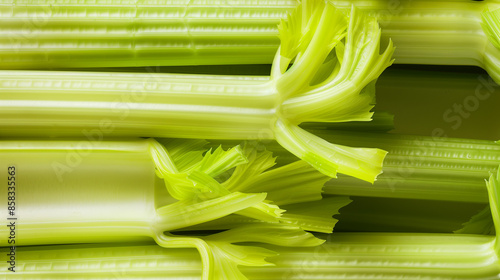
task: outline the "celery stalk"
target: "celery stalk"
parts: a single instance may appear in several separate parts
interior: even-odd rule
[[[180,65],[258,63],[271,63],[278,47],[277,28],[280,19],[286,17],[286,12],[294,9],[298,3],[294,0],[278,1],[259,0],[255,1],[239,0],[227,2],[179,1],[174,3],[166,0],[148,1],[113,0],[104,2],[88,1],[73,2],[44,0],[34,2],[16,0],[0,2],[0,10],[3,20],[0,24],[0,31],[2,35],[2,46],[0,54],[1,68],[12,69],[96,67],[109,67],[167,65]]]
[[[383,172],[373,186],[360,183],[347,176],[342,176],[337,180],[328,182],[325,188],[325,193],[336,194],[407,198],[457,201],[470,202],[487,202],[487,193],[484,187],[484,181],[500,162],[500,145],[492,141],[466,139],[429,137],[374,133],[359,134],[351,133],[331,133],[331,137],[321,134],[325,139],[333,138],[340,143],[364,144],[368,147],[377,147],[385,149],[389,152],[384,162]]]
[[[316,248],[283,248],[271,246],[267,248],[280,252],[278,256],[269,257],[276,265],[269,267],[247,267],[242,270],[249,279],[399,279],[497,279],[500,272],[500,265],[498,259],[498,236],[493,236],[462,234],[428,234],[376,233],[337,233],[327,236],[328,242]],[[183,277],[187,279],[198,279],[200,274],[200,262],[194,251],[182,250],[172,250],[168,252],[156,246],[144,244],[124,245],[115,244],[108,247],[104,245],[55,246],[42,249],[35,247],[22,248],[19,252],[24,261],[12,279],[34,279],[33,275],[39,279],[53,279],[68,273],[83,279],[105,279],[111,277],[150,279],[161,277],[176,279]],[[499,186],[499,173],[491,176],[487,184],[492,214],[496,229],[500,221],[498,212]]]
[[[316,248],[271,248],[280,254],[270,258],[276,265],[262,268],[246,267],[241,270],[250,279],[378,279],[416,279],[424,277],[428,279],[494,279],[499,270],[495,253],[491,248],[495,237],[474,235],[372,233],[336,233],[328,237],[328,242]],[[2,261],[0,275],[9,279],[64,279],[72,276],[81,279],[186,279],[199,280],[201,275],[201,262],[195,251],[187,249],[164,249],[156,245],[136,243],[129,244],[75,245],[18,248],[19,267],[16,273],[6,272],[7,264]]]
[[[500,270],[493,247],[495,238],[491,236],[434,234],[360,233],[336,233],[328,237],[330,241],[317,248],[269,248],[279,252],[279,256],[268,258],[276,265],[262,268],[246,267],[241,270],[250,279],[378,279],[399,279],[403,278],[416,279],[424,277],[428,279],[495,279]],[[200,279],[201,271],[201,263],[195,251],[186,249],[164,249],[155,245],[139,244],[126,244],[106,245],[75,245],[19,248],[17,253],[21,262],[15,274],[2,269],[0,275],[7,276],[11,279],[61,279],[69,275],[83,279],[167,279]],[[2,268],[6,268],[6,264],[2,263]]]
[[[203,2],[181,1],[173,5],[167,1],[129,1],[113,0],[103,4],[91,2],[78,4],[61,1],[39,1],[35,4],[18,0],[6,3],[0,8],[5,17],[0,29],[7,36],[1,54],[2,68],[14,69],[136,66],[222,64],[271,63],[279,44],[277,23],[297,6],[298,1],[251,1],[239,0],[209,3]],[[333,2],[337,7],[348,8],[352,5],[368,11],[379,19],[383,28],[383,42],[392,37],[398,47],[395,53],[397,63],[472,65],[484,67],[498,80],[499,71],[496,66],[500,52],[493,46],[498,34],[489,31],[497,25],[495,17],[486,15],[483,22],[481,13],[487,9],[494,10],[500,7],[496,1],[398,1],[370,0],[358,1],[338,0]],[[482,28],[483,23],[487,34],[493,34],[491,45]]]
[[[167,248],[197,248],[203,263],[203,279],[245,279],[237,265],[270,265],[263,259],[275,253],[257,246],[242,246],[241,242],[267,243],[282,246],[315,246],[324,242],[304,230],[328,233],[332,231],[337,220],[332,218],[339,208],[351,202],[348,198],[339,197],[322,201],[321,189],[328,177],[301,161],[267,171],[275,163],[272,154],[249,146],[241,147],[237,146],[225,151],[220,148],[207,151],[202,140],[164,140],[165,147],[151,138],[125,141],[54,140],[50,141],[6,140],[0,141],[0,153],[1,179],[9,183],[9,190],[0,195],[5,204],[1,208],[1,216],[8,217],[7,226],[0,228],[1,246],[132,241],[153,239],[161,246]],[[217,232],[205,236],[194,230],[193,226],[218,222]],[[325,207],[322,219],[317,211],[311,211],[311,204]],[[230,222],[238,217],[245,217],[237,223]],[[226,172],[234,168],[232,175]],[[305,184],[309,188],[301,189]]]
[[[374,83],[383,70],[392,63],[392,43],[380,54],[380,30],[376,19],[353,9],[347,14],[320,0],[313,0],[300,5],[280,26],[281,47],[276,55],[270,77],[242,77],[227,76],[114,73],[99,73],[24,71],[0,71],[0,83],[2,90],[0,97],[0,136],[45,136],[49,135],[84,136],[98,140],[107,135],[215,139],[276,139],[282,146],[330,177],[335,177],[337,172],[354,176],[372,183],[379,173],[385,152],[377,149],[354,148],[332,144],[298,127],[303,122],[326,122],[371,121],[375,90]]]
[[[388,151],[383,167],[383,172],[373,184],[361,181],[349,176],[341,175],[336,179],[326,182],[324,190],[326,194],[357,196],[435,200],[480,203],[484,203],[488,201],[484,180],[488,178],[490,172],[494,171],[500,163],[500,145],[493,141],[468,139],[391,134],[387,133],[367,133],[351,131],[332,130],[325,128],[308,128],[316,135],[330,141],[334,140],[338,143],[359,146],[380,148]],[[296,160],[296,157],[285,150],[274,142],[257,142],[252,145],[265,147],[278,156],[278,164],[284,164]],[[234,141],[217,141],[213,140],[211,145],[228,147],[239,143]]]

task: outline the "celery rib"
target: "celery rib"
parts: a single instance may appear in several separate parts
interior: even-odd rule
[[[297,248],[267,247],[280,253],[268,259],[276,264],[269,267],[246,267],[241,270],[250,280],[279,279],[340,279],[457,279],[494,279],[499,272],[496,256],[492,249],[494,237],[473,235],[421,234],[357,233],[336,233],[328,237],[330,241],[317,248]],[[10,279],[56,279],[68,274],[85,279],[108,279],[114,276],[130,279],[180,279],[201,279],[201,263],[195,251],[187,249],[163,249],[157,245],[140,244],[119,244],[50,246],[43,250],[36,247],[26,247],[18,249],[19,258],[24,261],[18,272],[14,273]],[[6,276],[5,268],[0,273]]]
[[[19,0],[13,4],[9,1],[0,7],[5,19],[0,28],[7,35],[0,56],[3,69],[152,66],[163,65],[238,64],[270,64],[279,45],[277,24],[298,5],[298,1],[246,1],[242,0],[212,3],[185,1],[173,3],[169,1],[108,1],[106,5],[93,3],[71,4],[61,1],[39,1],[36,5]],[[497,68],[500,52],[494,45],[497,39],[495,31],[498,20],[493,12],[482,16],[482,12],[488,8],[493,11],[499,7],[496,1],[411,1],[389,2],[381,0],[362,1],[332,1],[337,7],[348,8],[352,5],[367,11],[379,20],[383,29],[382,41],[386,43],[390,37],[398,47],[395,53],[396,63],[459,65],[476,65],[484,68],[498,81],[500,72]]]
[[[268,253],[268,259],[274,262],[276,266],[262,267],[247,267],[241,270],[249,279],[271,279],[297,277],[309,279],[439,279],[497,279],[500,269],[498,258],[498,236],[493,236],[462,234],[428,234],[368,233],[337,233],[326,236],[328,241],[319,247],[314,248],[280,247],[272,246],[266,247],[280,253],[274,257]],[[15,276],[19,279],[31,279],[33,271],[45,276],[54,277],[70,271],[84,279],[92,277],[109,277],[110,273],[121,273],[121,277],[136,278],[138,273],[142,272],[141,279],[153,278],[163,274],[192,279],[200,275],[196,268],[200,263],[195,251],[173,250],[167,252],[156,246],[137,244],[125,246],[116,244],[108,247],[101,245],[62,246],[45,248],[29,247],[20,249],[19,254],[26,261]],[[494,224],[497,229],[500,223],[498,204],[500,172],[491,175],[487,185]],[[252,230],[241,228],[235,236],[224,231],[206,239],[218,243],[216,236],[236,242],[240,242],[257,233],[260,229]],[[283,234],[273,245],[283,245],[296,238]],[[106,270],[94,269],[105,264],[113,268]],[[87,268],[86,274],[81,274],[81,267]],[[258,241],[266,240],[268,236],[262,236]],[[89,265],[92,272],[89,276]]]
[[[479,203],[484,203],[488,201],[487,193],[484,182],[500,163],[500,145],[493,141],[483,140],[421,136],[385,133],[367,133],[352,131],[333,130],[326,128],[308,128],[315,134],[328,141],[334,141],[342,145],[349,145],[384,149],[389,152],[385,158],[382,172],[373,184],[361,181],[349,176],[342,175],[327,182],[324,189],[326,194],[357,196],[437,200]],[[297,160],[294,156],[275,143],[267,142],[264,146],[278,156],[278,163],[282,164]],[[232,141],[220,141],[212,140],[212,145],[231,146],[238,142]]]
[[[358,145],[362,143],[368,147],[379,147],[389,152],[384,163],[383,172],[373,186],[357,182],[351,178],[344,176],[335,181],[329,181],[325,189],[325,193],[350,195],[373,196],[442,200],[472,202],[487,202],[487,193],[483,182],[489,177],[489,173],[495,171],[500,161],[500,145],[492,141],[449,138],[436,139],[432,137],[369,133],[364,134],[346,133],[331,133],[331,137],[340,143],[351,143]],[[326,140],[329,136],[322,135]]]
[[[0,2],[0,12],[4,20],[0,28],[3,39],[0,58],[3,67],[10,69],[30,68],[105,67],[168,65],[183,65],[249,63],[267,63],[272,61],[279,41],[276,35],[276,25],[285,14],[296,6],[296,1],[253,1],[239,0],[228,3],[219,1],[209,4],[202,1],[134,1],[112,0],[105,3],[53,1],[45,0],[34,2],[17,0]]]

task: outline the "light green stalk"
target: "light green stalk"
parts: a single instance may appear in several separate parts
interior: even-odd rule
[[[250,279],[260,280],[281,279],[434,279],[497,279],[500,272],[500,265],[498,257],[498,237],[485,235],[455,234],[353,233],[334,233],[327,237],[327,242],[317,248],[285,248],[272,246],[267,248],[277,251],[279,255],[267,258],[276,265],[269,267],[246,267],[241,270]],[[36,247],[21,248],[17,253],[22,260],[16,273],[10,274],[4,270],[0,275],[7,276],[11,279],[55,279],[60,276],[69,274],[85,279],[108,279],[112,278],[143,279],[199,279],[201,265],[196,252],[187,250],[165,250],[157,246],[145,244],[116,244],[106,245],[55,246],[41,249]],[[488,186],[495,225],[498,225],[498,177],[491,176]]]
[[[320,0],[314,0],[298,7],[292,15],[280,24],[282,47],[276,55],[270,77],[152,74],[136,73],[101,73],[22,71],[0,71],[0,136],[83,136],[100,139],[107,135],[212,139],[276,139],[282,146],[326,175],[335,177],[337,172],[351,175],[372,183],[379,173],[385,152],[377,149],[354,148],[332,144],[303,130],[298,125],[304,122],[326,122],[371,121],[375,93],[374,84],[376,79],[392,62],[392,43],[380,54],[380,30],[376,20],[353,9],[347,14]]]
[[[248,278],[257,280],[286,279],[416,279],[422,278],[431,279],[495,279],[499,269],[495,254],[491,247],[494,240],[494,236],[433,234],[347,233],[335,233],[329,237],[328,242],[316,248],[271,248],[279,253],[279,256],[268,258],[276,265],[260,268],[246,267],[242,270]],[[0,266],[0,276],[10,280],[47,279],[67,279],[71,277],[83,279],[180,279],[199,280],[201,275],[201,263],[196,251],[188,249],[164,249],[154,244],[128,244],[74,245],[18,248],[19,266],[17,273],[6,272],[7,264],[3,262]]]
[[[360,184],[350,177],[344,176],[328,183],[325,192],[332,194],[344,194],[366,196],[394,197],[401,198],[443,200],[469,202],[487,202],[487,194],[484,181],[500,162],[500,145],[492,141],[436,137],[431,137],[375,133],[371,134],[333,133],[330,137],[320,134],[327,139],[333,138],[342,143],[348,142],[357,145],[364,144],[369,147],[379,147],[389,152],[384,164],[383,172],[374,185]]]
[[[409,234],[387,233],[337,233],[326,237],[329,241],[317,248],[283,248],[271,246],[267,248],[277,251],[279,255],[268,258],[276,264],[270,267],[247,267],[241,270],[250,279],[423,279],[497,279],[500,272],[500,265],[498,255],[498,236],[493,236],[462,234]],[[3,270],[2,274],[10,279],[36,279],[52,279],[68,274],[85,279],[107,279],[111,278],[150,279],[161,277],[165,279],[200,279],[200,261],[195,252],[186,250],[165,250],[156,246],[140,244],[116,245],[107,246],[101,245],[88,245],[39,248],[23,248],[18,252],[23,261],[15,274],[9,274]],[[487,184],[492,214],[496,229],[500,221],[498,212],[499,186],[499,173],[491,176]],[[9,265],[4,263],[5,268]]]
[[[299,3],[293,0],[279,1],[257,1],[235,0],[223,2],[181,1],[174,5],[166,1],[108,1],[104,4],[92,3],[69,4],[62,1],[37,1],[36,5],[22,1],[6,0],[0,7],[4,17],[0,30],[5,35],[3,48],[0,57],[4,69],[56,68],[177,65],[271,63],[279,45],[277,24]],[[500,53],[494,46],[499,34],[494,31],[499,22],[496,15],[485,15],[484,22],[481,15],[486,9],[495,10],[500,8],[498,1],[445,1],[405,0],[397,1],[375,0],[336,0],[331,2],[342,8],[349,8],[353,5],[368,11],[380,20],[383,31],[383,41],[393,40],[398,48],[395,53],[396,63],[471,65],[483,67],[498,81],[500,71],[496,65],[500,57]]]
[[[7,246],[154,240],[164,248],[197,248],[203,263],[203,279],[244,279],[236,265],[270,265],[263,259],[275,253],[257,246],[242,246],[241,242],[269,243],[284,246],[315,246],[324,242],[303,230],[331,232],[336,222],[331,216],[350,201],[346,197],[321,200],[321,187],[328,178],[303,162],[297,162],[269,171],[265,171],[275,163],[272,154],[266,151],[257,152],[253,147],[235,147],[224,152],[221,148],[208,151],[203,155],[205,142],[200,140],[164,140],[165,147],[151,138],[125,141],[111,141],[59,140],[47,141],[5,140],[0,142],[0,178],[11,187],[0,194],[3,203],[0,212],[5,219],[0,230],[0,246]],[[217,228],[223,232],[203,236],[189,228],[218,220],[221,225]],[[321,219],[309,207],[312,202],[319,206],[326,206],[331,212]],[[225,222],[239,216],[244,217],[243,222],[235,223]],[[234,174],[215,180],[234,168]],[[308,188],[301,189],[304,179]],[[182,230],[183,235],[173,234]]]
[[[0,56],[1,69],[14,69],[137,66],[260,63],[271,63],[278,47],[277,27],[279,20],[296,7],[297,2],[293,0],[279,1],[258,0],[214,1],[209,3],[202,1],[178,1],[174,3],[166,0],[153,1],[113,0],[102,3],[94,1],[75,2],[44,0],[33,2],[21,0],[1,0],[0,5],[0,12],[4,21],[0,25],[0,32],[3,38]]]
[[[418,199],[452,201],[463,202],[484,203],[488,201],[484,180],[488,178],[490,172],[494,171],[500,162],[500,145],[493,141],[437,137],[402,135],[386,133],[369,133],[324,129],[314,129],[310,128],[313,133],[327,140],[349,145],[380,148],[388,151],[381,174],[373,184],[360,181],[352,177],[341,175],[337,178],[327,182],[324,190],[326,194],[375,197]],[[253,143],[264,146],[278,156],[278,163],[283,164],[296,160],[296,157],[289,153],[274,142]],[[228,147],[238,142],[232,141],[213,141],[212,145],[221,145]]]
[[[497,279],[500,272],[500,265],[498,257],[498,236],[462,234],[428,234],[376,233],[335,233],[327,237],[327,242],[317,248],[287,248],[272,246],[266,247],[280,253],[267,259],[276,265],[268,267],[246,267],[241,270],[248,279],[385,279]],[[98,245],[58,246],[41,248],[34,247],[20,248],[17,253],[22,259],[15,275],[3,270],[2,275],[11,279],[35,279],[52,279],[70,274],[83,279],[107,279],[111,278],[150,279],[161,277],[167,279],[199,279],[201,263],[196,252],[187,250],[165,250],[157,246],[144,244],[122,244],[106,245]],[[487,184],[493,220],[497,228],[500,221],[498,214],[499,174],[491,175]],[[10,264],[3,263],[4,269]]]

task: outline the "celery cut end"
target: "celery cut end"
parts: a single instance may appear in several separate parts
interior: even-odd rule
[[[335,178],[338,172],[348,175],[373,183],[378,175],[382,172],[382,165],[387,152],[379,149],[361,148],[353,148],[330,143],[306,131],[299,127],[279,120],[276,125],[276,140],[285,148],[297,156],[310,164],[319,171],[328,176]]]
[[[297,125],[303,122],[329,122],[370,121],[373,114],[372,109],[375,103],[375,82],[385,68],[391,65],[394,48],[391,40],[384,51],[380,54],[380,39],[381,33],[377,20],[352,7],[348,15],[338,10],[329,2],[316,0],[301,2],[296,10],[289,15],[286,21],[281,22],[279,28],[282,43],[273,64],[272,79],[282,101],[273,130],[277,141],[292,153],[309,163],[322,173],[335,178],[337,173],[343,173],[373,183],[380,172],[386,152],[380,150],[350,148],[329,143],[301,129]],[[285,64],[292,61],[292,65]]]

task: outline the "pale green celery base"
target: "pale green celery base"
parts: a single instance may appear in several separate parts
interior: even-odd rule
[[[99,140],[111,136],[130,136],[141,137],[145,136],[210,139],[260,139],[273,138],[272,126],[275,119],[275,111],[277,95],[268,84],[269,80],[263,77],[217,76],[204,75],[109,73],[77,72],[36,72],[1,71],[0,82],[3,86],[3,97],[0,103],[0,136],[52,136],[79,135],[88,139]]]
[[[153,236],[152,226],[156,215],[156,198],[159,187],[166,188],[158,184],[153,163],[149,153],[147,141],[110,141],[92,142],[84,140],[72,141],[0,141],[0,179],[7,182],[7,166],[16,166],[16,204],[15,215],[11,216],[7,212],[7,191],[0,193],[0,199],[5,202],[1,211],[3,217],[16,217],[16,245],[45,244],[83,242],[106,242],[118,240],[135,240],[139,236]],[[7,246],[11,229],[4,225],[0,229],[0,245]]]
[[[248,278],[257,280],[272,279],[330,279],[413,279],[424,277],[428,279],[494,279],[499,272],[499,266],[493,248],[494,237],[474,235],[364,233],[336,233],[326,237],[328,241],[319,247],[307,248],[285,248],[274,246],[266,246],[278,252],[279,256],[268,258],[277,265],[259,268],[247,267],[241,269]],[[73,277],[81,279],[158,279],[199,279],[201,274],[201,263],[198,253],[192,249],[166,249],[155,245],[135,244],[106,245],[80,245],[40,247],[26,247],[17,249],[18,269],[16,273],[8,272],[6,263],[0,264],[0,275],[9,279],[67,279]]]

